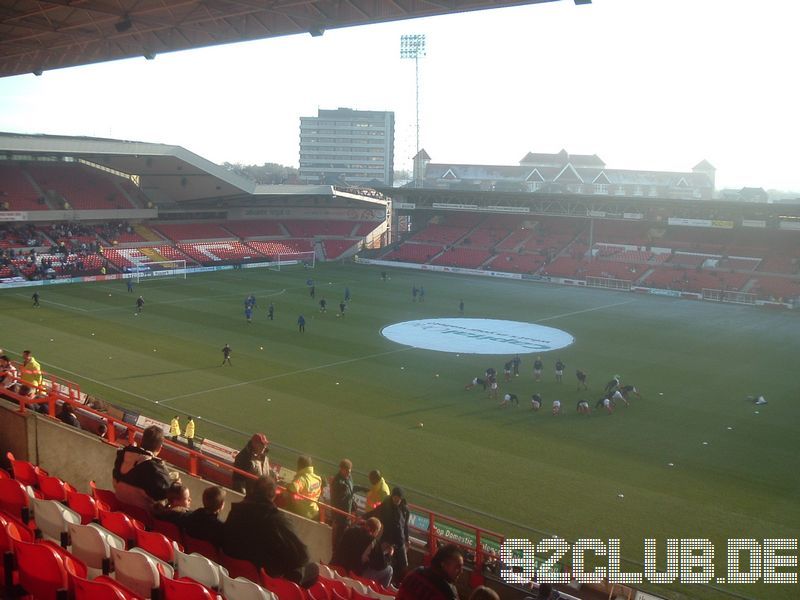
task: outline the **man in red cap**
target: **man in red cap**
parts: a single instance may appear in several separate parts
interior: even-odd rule
[[[251,474],[257,477],[270,474],[270,467],[268,458],[269,446],[269,441],[264,433],[256,433],[251,438],[246,445],[237,455],[234,462],[236,468]],[[235,472],[233,475],[233,489],[242,493],[246,493],[252,479]]]

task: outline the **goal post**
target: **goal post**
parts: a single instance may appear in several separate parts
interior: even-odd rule
[[[132,269],[130,274],[133,281],[137,284],[146,279],[186,279],[187,275],[187,260],[166,260],[164,261],[150,261],[137,263]]]
[[[280,254],[273,256],[268,268],[271,270],[279,271],[289,266],[297,265],[307,269],[314,269],[316,262],[316,251],[304,251],[285,254]]]
[[[630,291],[632,282],[628,280],[624,280],[612,278],[588,276],[585,279],[587,288],[588,287]]]
[[[737,291],[703,288],[702,291],[702,299],[704,300],[727,303],[753,305],[756,303],[757,295],[750,293]]]

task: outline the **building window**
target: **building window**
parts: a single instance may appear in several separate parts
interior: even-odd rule
[[[606,184],[595,184],[594,187],[594,193],[597,194],[608,194],[608,185]]]

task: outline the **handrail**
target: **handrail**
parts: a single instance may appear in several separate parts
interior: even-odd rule
[[[7,389],[3,393],[19,403],[19,412],[25,414],[31,404],[47,404],[47,416],[56,419],[56,402],[67,403],[85,413],[91,414],[106,424],[107,430],[104,438],[108,443],[118,446],[134,443],[137,434],[144,429],[85,404],[79,387],[72,382],[55,377],[42,371],[43,383],[38,390],[45,395],[31,398]],[[480,574],[484,565],[497,558],[496,553],[483,547],[485,537],[494,538],[499,545],[505,539],[504,535],[477,526],[456,518],[434,512],[421,506],[409,504],[409,509],[429,520],[427,530],[422,530],[410,524],[409,529],[423,533],[423,540],[426,551],[426,559],[432,558],[441,542],[455,544],[474,555],[475,572]],[[256,479],[255,475],[237,468],[229,462],[164,438],[164,446],[180,454],[189,456],[188,474],[199,477],[201,463],[206,463],[225,471],[252,479]],[[348,512],[308,496],[292,492],[292,498],[315,501],[320,508],[320,518],[327,514],[344,516],[351,523],[363,521],[363,516]],[[437,524],[445,524],[464,529],[466,534],[474,538],[474,543],[467,543],[438,532],[436,528]],[[123,428],[126,432],[120,442],[116,427]],[[278,484],[279,493],[288,493],[286,486]],[[18,375],[14,380],[24,384]]]

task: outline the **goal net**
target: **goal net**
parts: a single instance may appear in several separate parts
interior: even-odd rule
[[[704,300],[728,303],[743,304],[752,305],[756,303],[757,296],[755,294],[743,292],[704,288],[702,291],[702,299]]]
[[[630,290],[632,281],[619,279],[591,276],[586,276],[586,286],[590,287],[610,289],[621,290]]]
[[[313,251],[306,251],[304,252],[298,252],[287,254],[280,254],[273,256],[268,269],[279,271],[289,266],[299,266],[308,269],[315,269],[316,253]]]
[[[138,263],[133,269],[131,276],[135,283],[139,283],[143,280],[148,279],[186,279],[187,273],[187,264],[185,260],[166,260],[164,261],[151,261]]]

